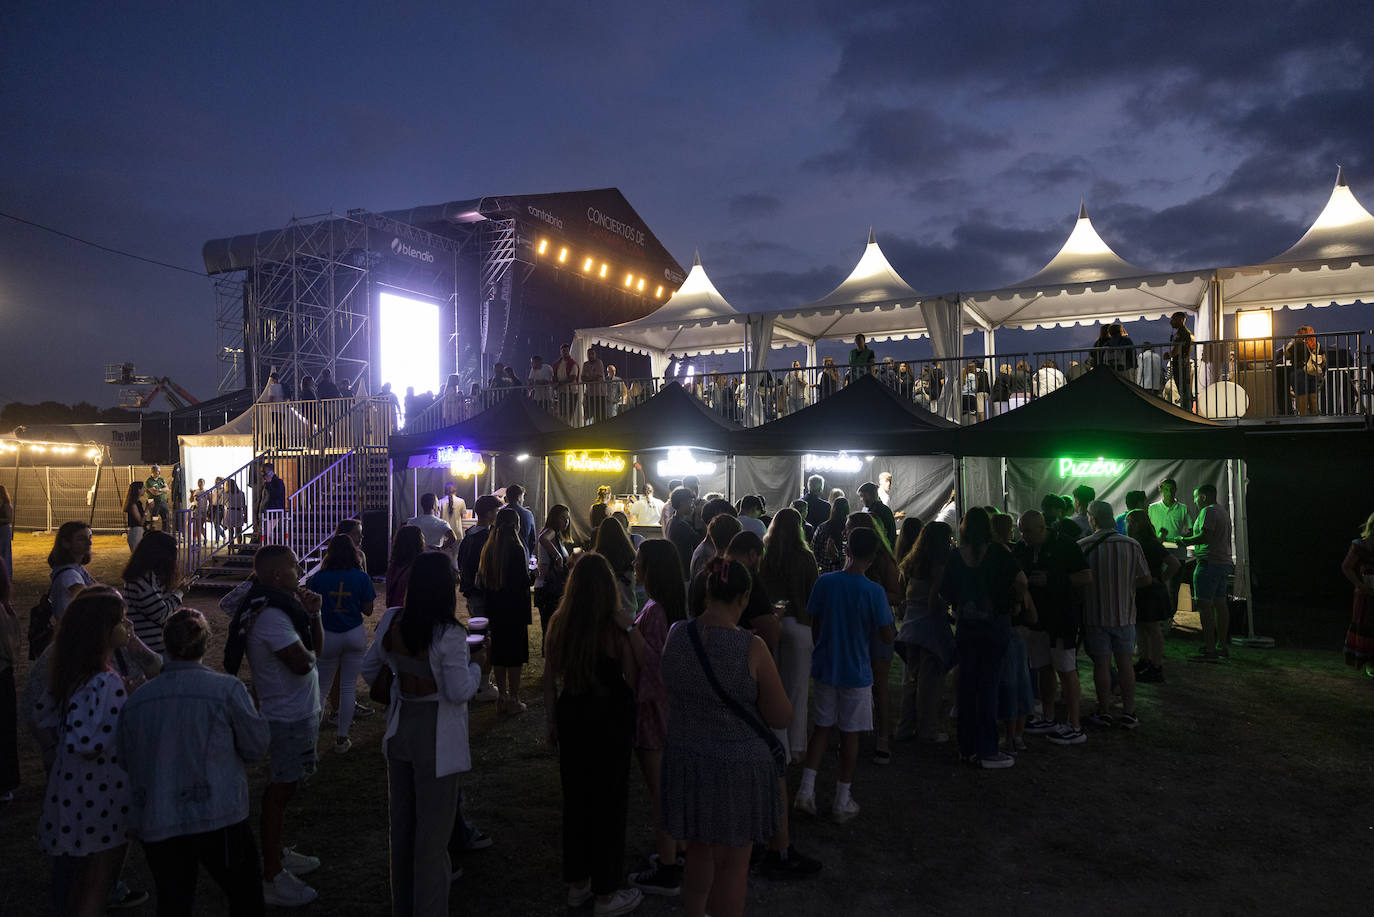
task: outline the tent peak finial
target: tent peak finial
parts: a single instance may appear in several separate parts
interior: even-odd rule
[[[1085,199],[1080,198],[1080,208],[1078,216],[1079,220],[1088,219],[1085,200]]]
[[[701,267],[702,264],[700,255],[699,248],[694,251],[694,258],[693,267]]]
[[[1338,171],[1337,172],[1336,187],[1345,187],[1347,184],[1343,171],[1342,165],[1338,163],[1337,166]]]
[[[868,244],[876,244],[876,239],[874,229],[872,225],[870,225],[868,236]]]

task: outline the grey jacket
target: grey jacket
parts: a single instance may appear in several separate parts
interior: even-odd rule
[[[118,719],[117,740],[119,758],[131,782],[133,805],[128,817],[131,834],[147,842],[216,830],[245,820],[249,814],[248,784],[243,764],[263,758],[269,746],[269,728],[266,720],[257,712],[241,680],[213,671],[199,663],[171,660],[159,674],[133,693]]]

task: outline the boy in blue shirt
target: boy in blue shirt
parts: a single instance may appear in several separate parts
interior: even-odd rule
[[[878,552],[878,536],[874,530],[859,527],[850,534],[844,570],[819,577],[807,604],[815,640],[812,661],[816,718],[794,807],[815,816],[816,810],[814,785],[818,769],[827,749],[832,729],[838,727],[842,737],[833,815],[836,822],[844,823],[858,814],[859,806],[851,797],[851,785],[858,758],[860,733],[873,729],[872,693],[873,675],[870,659],[870,636],[876,629],[884,642],[891,643],[894,638],[893,619],[884,589],[864,576]]]

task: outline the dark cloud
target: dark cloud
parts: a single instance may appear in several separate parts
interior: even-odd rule
[[[880,243],[890,262],[909,284],[923,292],[932,293],[982,289],[1014,282],[1032,273],[1049,260],[1067,235],[1068,230],[1030,229],[1008,224],[983,211],[977,211],[950,230],[949,239],[918,239],[902,236],[882,236]]]
[[[743,272],[722,276],[717,283],[717,287],[731,304],[740,311],[759,311],[786,308],[801,305],[823,297],[836,287],[846,276],[845,269],[831,265],[796,272],[776,271]]]
[[[933,110],[922,106],[855,105],[847,107],[837,124],[838,131],[847,138],[843,146],[805,160],[803,167],[830,174],[868,172],[884,176],[925,176],[931,169],[949,167],[969,149],[996,150],[1007,146],[1007,138],[970,125],[952,122]]]
[[[1200,196],[1181,204],[1156,210],[1138,206],[1122,205],[1093,218],[1101,235],[1117,240],[1118,254],[1145,269],[1168,270],[1257,263],[1271,258],[1296,242],[1306,228],[1304,224],[1264,205],[1222,192]]]
[[[1107,80],[1139,86],[1153,78],[1181,79],[1228,85],[1278,84],[1293,60],[1312,53],[1358,56],[1371,26],[1371,7],[1337,0],[1313,0],[1275,5],[1226,0],[1201,4],[1186,0],[1168,0],[1130,5],[1082,0],[1050,4],[1004,4],[992,12],[984,5],[951,0],[915,4],[894,0],[857,15],[851,3],[833,3],[825,14],[827,22],[842,44],[834,85],[842,91],[870,93],[886,88],[976,84],[987,92],[1022,94],[1072,92]],[[921,54],[919,47],[928,39],[936,39],[945,53]]]
[[[743,220],[761,218],[774,216],[782,210],[782,199],[770,194],[758,193],[745,193],[736,195],[730,198],[727,204],[727,209],[731,218]]]
[[[1090,162],[1081,155],[1064,156],[1045,153],[1030,153],[1022,156],[995,176],[996,180],[1013,183],[1024,190],[1033,193],[1060,189],[1065,186],[1082,188],[1094,174]]]

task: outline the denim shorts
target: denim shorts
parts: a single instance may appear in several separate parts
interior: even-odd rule
[[[286,722],[269,720],[270,738],[270,749],[269,780],[273,783],[288,784],[297,782],[313,774],[317,765],[317,746],[319,726],[318,715],[300,721]]]
[[[1232,564],[1215,564],[1204,561],[1198,561],[1193,576],[1193,599],[1200,601],[1222,600],[1226,598],[1227,579],[1234,569]]]
[[[1097,658],[1123,653],[1133,653],[1136,641],[1136,629],[1134,625],[1112,626],[1085,625],[1083,640],[1085,648],[1090,657]]]

